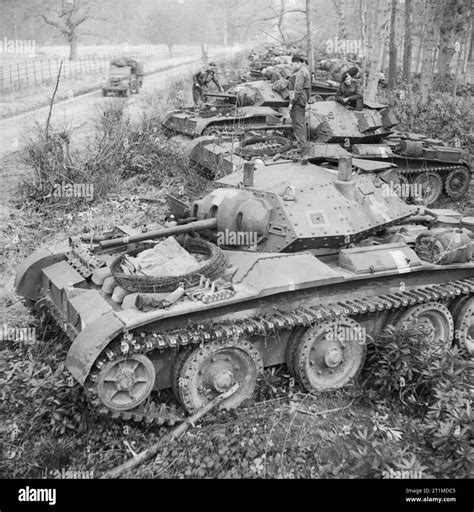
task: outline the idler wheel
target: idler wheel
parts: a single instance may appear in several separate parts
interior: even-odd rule
[[[454,323],[452,315],[447,307],[437,302],[429,302],[429,303],[413,306],[394,315],[389,323],[393,324],[396,328],[411,325],[420,328],[426,335],[430,344],[435,347],[439,347],[443,351],[449,348],[452,342],[454,335]]]
[[[441,195],[443,190],[443,182],[441,178],[438,173],[432,172],[421,172],[414,180],[414,184],[421,186],[421,195],[422,201],[425,206],[431,205],[437,201]]]
[[[125,411],[133,409],[144,402],[151,392],[153,388],[155,380],[155,370],[153,364],[148,357],[140,354],[136,354],[131,356],[124,356],[106,363],[101,369],[98,376],[98,396],[105,406],[112,410],[121,411]]]
[[[183,361],[175,367],[175,373],[172,378],[177,384],[178,391],[175,395],[189,413],[193,413],[214,398],[232,387],[235,383],[239,383],[239,389],[229,398],[222,403],[222,407],[230,409],[238,407],[243,401],[251,397],[255,389],[257,377],[263,370],[263,363],[260,353],[256,347],[246,340],[238,340],[223,342],[213,342],[197,348],[188,353]]]
[[[336,321],[325,322],[311,327],[305,331],[294,354],[294,365],[299,378],[304,387],[309,391],[325,391],[343,387],[356,377],[364,364],[366,352],[366,338],[365,331],[359,323],[350,318],[343,318]]]
[[[447,177],[445,183],[445,190],[448,196],[454,199],[458,199],[464,196],[468,193],[470,187],[471,177],[471,173],[467,168],[461,167],[450,172]]]

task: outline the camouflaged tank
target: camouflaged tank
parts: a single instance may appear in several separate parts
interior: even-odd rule
[[[444,192],[453,199],[460,199],[469,192],[472,174],[468,154],[460,148],[446,146],[443,141],[418,134],[395,132],[398,120],[392,111],[384,105],[366,101],[363,110],[356,111],[333,101],[311,103],[307,108],[308,152],[303,156],[313,163],[335,165],[341,157],[353,157],[353,166],[361,172],[377,173],[387,182],[411,194],[402,194],[406,198],[415,199],[428,206],[436,202]],[[228,169],[235,171],[242,167],[244,159],[278,154],[290,158],[288,142],[280,138],[277,145],[270,142],[268,152],[262,137],[259,141],[254,138],[249,141],[241,140],[197,140],[190,150],[189,156],[191,161],[210,171]],[[291,123],[288,117],[283,117],[280,124],[273,127],[276,133],[291,135]],[[226,162],[222,165],[216,165],[216,158]],[[228,158],[232,159],[233,167],[228,166]]]
[[[472,232],[465,229],[427,230],[434,220],[396,197],[385,197],[381,180],[376,175],[349,175],[312,164],[282,163],[256,169],[248,163],[243,171],[222,178],[211,193],[190,205],[172,199],[176,225],[144,234],[124,225],[102,236],[72,237],[61,245],[42,248],[27,258],[16,273],[16,290],[36,308],[52,316],[71,340],[65,365],[96,407],[119,418],[173,423],[238,383],[238,390],[223,404],[232,408],[251,397],[263,368],[284,364],[310,393],[350,386],[363,366],[367,340],[389,325],[421,324],[434,348],[446,349],[455,341],[472,355],[474,331],[474,263],[472,259]],[[153,278],[127,274],[123,261],[162,238],[192,234],[176,240],[191,254],[200,254],[200,269],[183,276]]]

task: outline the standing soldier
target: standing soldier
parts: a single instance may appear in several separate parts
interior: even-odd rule
[[[292,56],[292,63],[295,71],[291,78],[290,87],[290,112],[292,123],[293,132],[297,142],[297,146],[302,154],[307,150],[307,139],[305,118],[306,106],[310,98],[311,88],[311,79],[309,71],[305,65],[304,57],[297,55]]]
[[[215,71],[217,65],[212,61],[205,70],[201,70],[193,76],[193,97],[194,103],[196,107],[201,107],[204,101],[204,97],[206,92],[208,92],[208,86],[211,81],[215,83],[215,84],[222,93],[223,89],[218,81]]]

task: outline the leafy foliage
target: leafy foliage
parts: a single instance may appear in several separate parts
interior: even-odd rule
[[[398,130],[426,134],[433,138],[438,138],[447,144],[454,146],[458,141],[462,148],[470,153],[474,153],[474,138],[473,134],[474,120],[474,114],[471,97],[454,98],[448,93],[434,93],[429,96],[429,100],[425,103],[421,102],[418,96],[411,101],[397,97],[388,91],[379,97],[383,101],[387,101],[396,114],[400,122]]]

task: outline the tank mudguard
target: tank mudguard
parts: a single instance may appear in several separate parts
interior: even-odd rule
[[[115,315],[113,311],[111,311],[94,321],[81,331],[73,342],[68,352],[66,360],[66,366],[76,380],[83,385],[94,363],[100,354],[107,346],[114,339],[123,332],[125,325]]]
[[[50,248],[44,248],[37,251],[26,258],[17,270],[15,278],[15,289],[20,296],[33,300],[37,300],[41,296],[42,277],[41,273],[42,269],[65,259],[67,253],[71,250],[67,243],[64,243]]]

